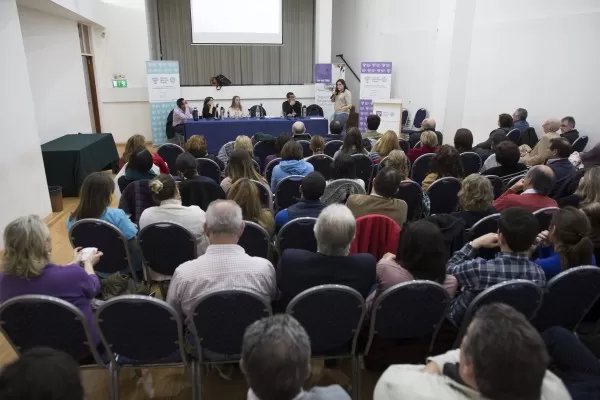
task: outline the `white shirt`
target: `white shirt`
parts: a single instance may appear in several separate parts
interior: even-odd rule
[[[537,194],[537,191],[536,190],[532,188],[533,189],[528,189],[522,192],[521,194]]]
[[[229,118],[244,118],[248,116],[247,113],[244,112],[244,110],[240,110],[230,107],[228,109]]]

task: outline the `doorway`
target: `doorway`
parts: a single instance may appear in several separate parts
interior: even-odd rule
[[[99,111],[95,75],[94,68],[93,57],[88,55],[82,55],[82,59],[85,81],[90,120],[93,133],[100,133],[101,131]]]

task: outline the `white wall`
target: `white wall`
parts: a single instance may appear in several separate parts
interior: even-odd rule
[[[35,111],[38,124],[40,141],[44,143],[67,134],[91,132],[91,127],[84,74],[78,33],[77,22],[24,7],[18,7],[21,29],[27,60],[31,88],[34,102],[33,107]]]
[[[51,211],[36,122],[23,106],[33,104],[27,68],[27,62],[15,0],[1,0],[0,5],[0,54],[8,55],[0,63],[0,118],[4,124],[0,132],[0,139],[3,144],[0,148],[0,169],[4,172],[0,178],[0,185],[2,193],[0,197],[0,231],[3,231],[7,223],[19,216],[30,214],[37,214],[45,218]]]

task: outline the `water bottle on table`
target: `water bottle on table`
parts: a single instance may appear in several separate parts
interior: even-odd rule
[[[192,113],[193,119],[194,121],[198,121],[199,120],[198,109],[195,107],[194,106]]]
[[[306,117],[307,111],[307,107],[304,105],[303,104],[301,111],[301,115],[303,118]]]

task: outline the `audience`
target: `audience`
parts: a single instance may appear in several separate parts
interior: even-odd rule
[[[562,186],[570,180],[577,171],[575,167],[569,162],[569,157],[573,151],[571,145],[567,139],[561,138],[551,140],[550,148],[549,148],[552,153],[551,158],[547,160],[547,166],[553,171],[555,179],[555,183],[553,188],[550,193],[550,196],[554,196]]]
[[[392,219],[401,227],[406,223],[407,213],[407,205],[405,201],[394,198],[400,184],[401,180],[400,174],[394,169],[390,167],[384,167],[373,180],[373,189],[371,195],[354,194],[349,197],[346,204],[353,213],[356,218],[367,215],[376,214],[387,216]]]
[[[227,199],[235,202],[241,207],[243,220],[257,223],[261,226],[271,235],[275,232],[275,224],[272,212],[268,209],[262,206],[259,189],[256,184],[247,178],[241,178],[233,184],[227,194]]]
[[[579,133],[577,129],[575,129],[575,119],[571,116],[567,116],[562,119],[560,123],[561,137],[567,139],[571,145],[579,138]]]
[[[431,161],[429,171],[422,183],[422,190],[426,191],[432,183],[439,179],[446,177],[454,177],[460,179],[464,178],[464,172],[459,153],[455,148],[449,145],[442,145]]]
[[[311,139],[311,135],[307,134],[306,131],[305,125],[304,123],[300,121],[296,121],[292,126],[292,139],[295,140],[309,140]]]
[[[26,351],[17,359],[4,366],[0,375],[0,398],[4,400],[85,400],[85,394],[81,379],[79,364],[70,356],[64,352],[45,347],[37,347]]]
[[[492,133],[491,140],[491,147],[488,149],[478,147],[474,148],[474,152],[476,152],[481,158],[483,162],[482,171],[497,167],[501,165],[496,161],[495,149],[501,142],[509,140],[506,135],[502,132]]]
[[[390,130],[385,133],[376,143],[373,148],[370,156],[374,164],[379,164],[381,160],[388,156],[391,151],[400,149],[399,140],[397,134],[393,131]]]
[[[94,271],[94,267],[102,256],[101,252],[95,251],[84,259],[81,247],[74,250],[74,258],[68,265],[58,265],[51,262],[52,242],[49,229],[41,218],[35,215],[16,218],[5,227],[3,238],[4,242],[4,250],[2,254],[2,269],[0,273],[0,304],[14,297],[25,295],[43,295],[56,297],[71,303],[81,311],[85,317],[92,336],[93,344],[98,345],[100,341],[94,322],[91,301],[100,291],[100,280]]]
[[[329,134],[325,136],[326,141],[335,140],[343,140],[343,134],[342,136],[343,128],[343,124],[338,120],[334,120],[330,122],[329,129]]]
[[[421,133],[427,131],[431,131],[435,133],[437,141],[437,145],[441,146],[443,142],[443,137],[442,133],[436,130],[436,121],[431,118],[426,118],[422,123],[421,127],[419,132],[412,133],[409,138],[409,144],[413,149],[420,140],[422,143]]]
[[[411,148],[407,155],[412,164],[416,161],[416,159],[423,155],[431,153],[435,153],[439,150],[438,144],[437,137],[433,131],[424,131],[420,133],[420,146]]]
[[[497,212],[492,206],[492,202],[494,198],[493,188],[491,182],[485,176],[478,174],[471,174],[463,180],[461,189],[459,193],[459,203],[462,211],[452,213],[453,216],[463,220],[466,223],[464,229],[468,229],[484,218]]]
[[[502,177],[525,171],[527,168],[525,164],[519,163],[520,155],[518,146],[513,142],[509,140],[503,140],[496,145],[493,145],[494,150],[495,160],[498,166],[487,169],[481,172],[482,175],[494,175]]]
[[[344,138],[342,147],[334,154],[334,159],[338,157],[339,155],[344,154],[352,155],[357,154],[362,154],[369,155],[369,150],[365,149],[363,141],[360,132],[357,128],[350,128],[347,132]]]
[[[407,157],[403,150],[392,150],[382,164],[382,167],[390,167],[396,170],[400,175],[401,181],[409,180],[409,176],[410,162]]]
[[[512,207],[520,207],[532,212],[542,208],[551,207],[557,207],[557,202],[548,196],[554,185],[555,180],[552,170],[547,166],[535,166],[530,169],[522,180],[516,183],[498,198],[494,201],[493,206],[496,210],[500,211]]]
[[[314,171],[306,175],[302,180],[300,188],[301,197],[300,201],[284,210],[279,211],[276,216],[275,221],[277,230],[281,229],[288,222],[296,218],[309,217],[317,218],[326,206],[320,199],[325,190],[326,184],[325,178],[318,172]]]
[[[137,134],[132,136],[127,140],[123,155],[119,161],[119,169],[123,168],[129,161],[134,151],[146,147],[146,140],[144,136]],[[153,164],[158,167],[158,171],[154,172],[158,173],[170,174],[169,168],[164,160],[161,156],[156,153],[152,153],[153,159]]]
[[[529,150],[529,147],[525,145],[521,146],[521,153],[522,157],[521,162],[523,162],[529,166],[544,164],[547,160],[553,156],[553,152],[550,149],[551,140],[561,137],[557,132],[560,128],[560,121],[557,119],[548,119],[542,126],[544,134],[542,137],[533,149]]]
[[[591,229],[590,238],[594,244],[594,257],[597,263],[600,259],[600,202],[594,202],[586,204],[582,207],[582,211],[586,214],[589,220]]]
[[[368,139],[379,140],[383,135],[377,131],[380,125],[381,121],[380,116],[372,114],[368,116],[366,121],[367,127],[367,131],[362,134],[362,139]]]
[[[503,134],[505,136],[512,130],[514,129],[514,122],[512,117],[508,114],[503,113],[499,115],[498,122],[498,128],[493,130],[490,134],[488,139],[484,142],[480,143],[475,146],[478,148],[487,149],[491,149],[492,140],[491,140],[493,135],[499,133]]]
[[[190,137],[185,144],[185,148],[186,152],[190,153],[195,158],[206,158],[216,162],[222,172],[225,168],[225,165],[219,158],[214,155],[208,153],[207,148],[207,144],[206,140],[203,136],[195,135]]]
[[[356,171],[356,167],[354,159],[348,154],[342,154],[337,156],[334,160],[332,168],[332,179],[326,182],[327,186],[339,179],[348,179],[354,181],[364,189],[365,189],[365,183],[361,178],[357,178]]]
[[[252,140],[249,136],[241,135],[236,138],[234,145],[234,151],[239,149],[247,151],[252,159],[260,166],[261,162],[260,158],[254,155],[253,151],[253,147]]]
[[[275,138],[274,142],[275,154],[267,156],[265,160],[265,167],[272,161],[276,159],[281,157],[281,152],[284,146],[287,142],[291,140],[291,136],[287,134],[283,134]]]
[[[274,169],[271,180],[271,192],[275,194],[278,183],[286,177],[293,175],[305,176],[314,170],[314,166],[303,159],[303,149],[301,144],[295,141],[289,141],[284,145],[281,156],[282,160]]]
[[[137,148],[131,155],[128,162],[125,167],[125,172],[124,177],[116,178],[122,192],[126,188],[129,183],[140,180],[151,180],[157,175],[153,169],[153,157],[151,152],[144,148]],[[120,180],[124,180],[125,184],[121,184]]]
[[[570,268],[585,265],[596,265],[596,260],[594,257],[594,244],[590,238],[591,230],[591,226],[587,216],[584,212],[573,207],[568,207],[557,210],[554,214],[548,231],[544,231],[537,236],[540,243],[538,249],[539,257],[535,262],[543,269],[547,280]]]
[[[518,108],[513,114],[514,128],[519,130],[522,134],[528,127],[529,129],[529,123],[527,122],[528,112],[526,109],[522,108]]]
[[[240,366],[249,387],[248,400],[351,400],[348,395],[340,386],[316,387],[304,392],[303,387],[311,373],[311,344],[309,336],[300,323],[288,314],[278,314],[255,322],[247,328],[243,338]]]
[[[454,146],[457,150],[461,154],[465,152],[473,152],[473,136],[470,130],[465,128],[457,129],[454,139]]]
[[[324,153],[324,149],[325,143],[323,137],[317,135],[310,138],[310,148],[312,152],[312,155],[320,155]]]
[[[248,256],[242,247],[237,244],[244,229],[244,225],[241,208],[234,202],[229,200],[217,200],[210,204],[206,213],[206,221],[204,229],[209,241],[209,245],[205,253],[196,259],[182,264],[176,269],[168,289],[167,302],[177,310],[179,314],[186,318],[186,324],[190,323],[193,312],[192,305],[201,297],[222,290],[240,289],[250,291],[267,299],[274,299],[277,290],[275,270],[268,260],[261,258]]]
[[[351,244],[355,236],[356,222],[352,212],[344,205],[335,204],[327,207],[320,214],[314,228],[315,237],[317,242],[317,253],[301,249],[287,249],[282,253],[277,270],[277,281],[280,293],[279,303],[283,310],[296,295],[307,289],[325,284],[336,284],[348,286],[358,291],[366,299],[375,281],[376,259],[370,254],[349,254]]]
[[[524,279],[532,282],[542,287],[547,283],[543,270],[536,264],[529,260],[529,252],[536,239],[539,229],[538,221],[532,213],[521,208],[509,208],[501,212],[498,233],[489,233],[474,240],[464,246],[452,256],[447,265],[447,273],[455,276],[462,291],[452,303],[447,317],[458,327],[467,308],[476,295],[495,284],[514,279]],[[500,251],[494,259],[488,260],[476,257],[479,249],[484,248],[496,248],[500,247]]]
[[[266,180],[256,171],[255,166],[248,152],[237,148],[231,155],[225,172],[227,176],[222,180],[220,186],[226,194],[230,189],[232,185],[236,183],[239,179],[246,178],[267,184]]]
[[[392,365],[380,378],[374,390],[374,400],[419,400],[432,399],[457,400],[480,399],[509,400],[568,400],[570,396],[561,380],[547,369],[550,361],[544,342],[537,331],[521,313],[507,305],[497,303],[481,307],[475,314],[462,341],[460,348],[428,359],[426,366],[418,365]],[[567,365],[573,364],[569,357]],[[593,365],[597,361],[589,361]]]
[[[182,186],[184,185],[186,181],[198,181],[208,183],[215,185],[217,184],[213,179],[199,175],[198,170],[196,159],[192,154],[188,153],[182,153],[177,157],[176,161],[176,165],[181,182],[180,191]]]
[[[559,207],[563,207],[569,205],[578,208],[582,207],[591,203],[600,203],[600,167],[594,167],[585,171],[584,175],[579,181],[578,186],[574,194],[562,198],[558,200]]]
[[[213,179],[199,175],[197,169],[196,160],[190,153],[183,153],[178,156],[176,160],[177,167],[181,181],[179,185],[179,190],[181,197],[182,206],[190,206],[195,205],[199,207],[203,210],[206,210],[209,204],[216,199],[226,199],[225,193],[219,184],[216,183]],[[246,157],[249,157],[244,150],[239,151]]]

